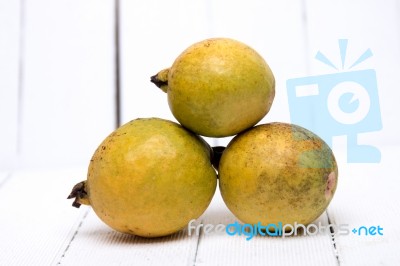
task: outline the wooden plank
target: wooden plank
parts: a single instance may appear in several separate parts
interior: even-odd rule
[[[335,240],[339,257],[340,265],[396,265],[400,260],[400,253],[397,251],[400,244],[400,233],[397,223],[400,217],[400,204],[398,200],[398,175],[395,171],[400,152],[399,146],[385,147],[382,151],[382,162],[379,164],[342,164],[340,169],[338,189],[329,209],[329,215],[333,223],[338,224],[348,224],[348,230],[360,230],[360,227],[364,226],[369,229],[372,226],[376,227],[374,236],[370,234],[366,235],[365,228],[355,233],[351,232],[347,235],[337,235]],[[382,236],[378,232],[378,225],[382,228]]]
[[[84,165],[88,162],[95,148],[111,131],[114,127],[115,106],[114,73],[114,0],[100,1],[59,1],[42,0],[34,2],[25,1],[24,55],[22,103],[21,146],[21,165],[25,167],[37,166],[46,167],[50,166],[57,167],[74,164]]]
[[[65,200],[73,185],[85,178],[85,170],[75,169],[60,171],[17,171],[0,187],[0,232],[2,240],[0,244],[0,265],[53,265],[60,259],[59,254],[63,252],[76,230],[85,213],[85,209],[79,210],[71,207],[71,201]]]
[[[173,235],[159,238],[149,239],[133,236],[116,232],[100,221],[93,211],[91,211],[80,227],[78,232],[69,246],[63,257],[59,263],[63,265],[104,265],[102,264],[114,265],[193,265],[193,259],[195,256],[197,241],[195,237],[189,238],[186,231],[181,231]]]
[[[313,236],[305,236],[271,237],[258,235],[247,241],[245,236],[230,236],[225,233],[217,233],[213,231],[206,235],[203,229],[199,242],[200,244],[197,251],[196,264],[203,265],[337,265],[337,261],[330,234],[323,233]],[[216,192],[213,203],[203,216],[201,220],[203,224],[211,224],[215,226],[219,224],[227,225],[239,221],[226,207],[220,195],[219,191]],[[328,223],[325,213],[314,223],[318,224],[320,222],[325,227]]]
[[[16,163],[17,151],[18,121],[18,112],[19,80],[20,38],[20,9],[21,11],[20,1],[0,1],[0,129],[0,170],[5,170],[14,167]]]

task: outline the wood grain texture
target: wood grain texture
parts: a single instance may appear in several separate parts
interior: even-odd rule
[[[27,172],[21,171],[13,173],[8,179],[0,188],[0,232],[2,240],[0,243],[0,265],[54,265],[59,258],[59,254],[63,252],[76,230],[84,213],[84,210],[78,210],[70,206],[71,202],[66,200],[72,186],[76,183],[84,178],[85,172],[78,169],[70,169],[72,170],[53,171]]]
[[[161,238],[147,239],[135,236],[128,235],[116,232],[100,221],[93,211],[90,211],[88,216],[83,222],[76,236],[70,244],[63,257],[59,262],[60,265],[161,265],[193,265],[193,260],[195,255],[197,244],[197,239],[188,237],[186,232],[182,231],[173,235]]]
[[[236,235],[230,236],[225,233],[217,233],[213,232],[206,234],[203,229],[199,242],[199,245],[195,265],[338,265],[330,233],[325,234],[321,234],[313,236],[305,236],[271,237],[258,235],[247,241],[244,235],[240,236]],[[217,191],[212,204],[201,219],[203,224],[222,224],[227,225],[239,221],[226,207],[220,195],[219,191]],[[328,223],[325,212],[315,223],[325,225]]]
[[[396,223],[400,218],[400,204],[398,200],[399,190],[399,183],[398,176],[395,172],[396,165],[398,164],[397,159],[400,155],[400,150],[398,146],[388,147],[382,150],[382,162],[379,164],[341,164],[339,170],[339,182],[337,192],[329,208],[328,212],[332,223],[337,224],[347,224],[349,230],[358,229],[362,226],[369,228],[372,226],[379,226],[383,228],[381,236],[376,230],[375,235],[366,235],[363,228],[360,234],[351,232],[347,235],[342,235],[338,234],[335,239],[340,263],[340,265],[397,265],[400,261],[400,253],[395,250],[400,245],[400,230]]]

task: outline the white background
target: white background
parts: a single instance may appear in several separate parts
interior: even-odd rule
[[[374,55],[355,69],[376,69],[383,125],[382,131],[359,136],[361,140],[375,146],[399,144],[399,131],[397,115],[399,111],[400,51],[400,2],[394,0],[382,2],[374,0],[334,1],[291,0],[277,1],[250,0],[246,1],[154,1],[120,1],[120,12],[117,18],[114,0],[93,1],[51,0],[26,0],[14,1],[0,0],[0,169],[61,167],[87,164],[95,148],[116,127],[116,90],[119,83],[121,99],[120,110],[122,123],[140,117],[154,116],[175,120],[169,111],[166,95],[149,82],[149,77],[165,67],[169,67],[177,56],[192,43],[211,37],[231,37],[246,43],[256,49],[268,62],[276,77],[276,96],[272,109],[262,122],[275,121],[290,121],[286,89],[286,79],[312,75],[334,73],[336,72],[313,58],[319,50],[336,64],[340,66],[338,39],[348,39],[348,61],[354,60],[369,47]],[[208,139],[211,144],[226,144],[230,138],[223,140]],[[119,45],[116,41],[117,26],[119,30]],[[117,50],[120,57],[116,61]]]
[[[400,155],[399,99],[400,69],[400,0],[283,0],[279,1],[249,0],[190,1],[184,0],[155,1],[111,0],[0,0],[0,265],[265,265],[350,265],[400,265],[400,227],[399,176],[397,171]],[[383,155],[380,163],[346,163],[345,137],[338,136],[334,149],[339,165],[339,181],[335,196],[327,209],[316,221],[324,224],[346,224],[351,228],[379,226],[383,228],[383,236],[329,234],[285,239],[256,237],[250,241],[226,235],[211,235],[189,236],[185,230],[165,238],[147,239],[118,233],[102,223],[90,207],[72,208],[66,197],[74,184],[85,179],[88,162],[97,146],[117,125],[139,117],[159,117],[174,120],[169,110],[166,95],[150,82],[150,76],[171,65],[174,59],[190,44],[211,37],[228,37],[237,39],[253,47],[266,59],[276,76],[276,97],[271,110],[262,122],[279,121],[289,122],[290,118],[286,87],[287,79],[339,72],[314,59],[316,52],[321,50],[335,65],[340,65],[338,39],[348,39],[348,62],[352,62],[369,47],[374,55],[353,70],[372,69],[376,70],[383,130],[359,135],[359,142],[378,147]],[[238,221],[224,204],[218,189],[209,207],[195,223],[226,224]],[[231,139],[208,139],[211,145],[224,145]]]

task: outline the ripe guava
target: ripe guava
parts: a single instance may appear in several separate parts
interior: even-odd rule
[[[337,164],[334,155],[328,145],[319,137],[311,131],[296,125],[284,123],[270,123],[256,126],[235,136],[224,151],[219,164],[220,191],[224,201],[233,214],[244,223],[255,224],[259,222],[263,225],[283,223],[294,225],[295,222],[307,225],[320,216],[327,207],[336,191],[338,174]]]
[[[190,220],[198,218],[208,206],[215,192],[217,179],[215,171],[211,163],[211,149],[205,141],[176,123],[166,120],[155,118],[137,119],[127,123],[114,131],[99,145],[90,162],[87,179],[75,186],[69,198],[76,198],[73,206],[78,207],[82,204],[90,205],[101,220],[112,228],[118,231],[145,237],[155,237],[168,235],[178,231],[187,225]]]
[[[272,72],[265,60],[253,49],[247,45],[236,40],[225,38],[215,38],[201,41],[190,46],[179,55],[170,68],[164,69],[156,75],[151,77],[151,81],[167,93],[169,106],[175,118],[185,127],[200,135],[211,137],[222,137],[234,135],[257,124],[269,111],[275,95],[275,80]]]

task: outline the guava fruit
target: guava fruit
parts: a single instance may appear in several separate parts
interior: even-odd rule
[[[275,80],[272,72],[265,60],[253,49],[244,43],[228,38],[214,38],[201,41],[190,46],[177,57],[171,67],[163,70],[151,77],[151,81],[167,93],[169,106],[175,118],[185,127],[200,135],[211,137],[222,137],[234,135],[257,124],[270,110],[275,94]]]
[[[255,224],[259,222],[265,226],[269,224],[302,224],[306,225],[312,222],[322,214],[330,202],[336,190],[338,174],[338,168],[333,152],[323,140],[311,131],[293,124],[275,122],[256,126],[235,136],[223,152],[219,165],[219,184],[222,197],[227,206],[236,217],[244,223]]]
[[[97,148],[89,164],[87,180],[76,185],[68,198],[75,198],[73,206],[78,207],[82,204],[90,205],[101,220],[115,230],[144,237],[155,237],[168,235],[178,231],[187,225],[190,220],[198,218],[208,206],[215,192],[217,179],[215,171],[210,161],[212,151],[206,142],[201,138],[174,122],[157,118],[146,118],[133,120],[123,125],[110,134]]]

